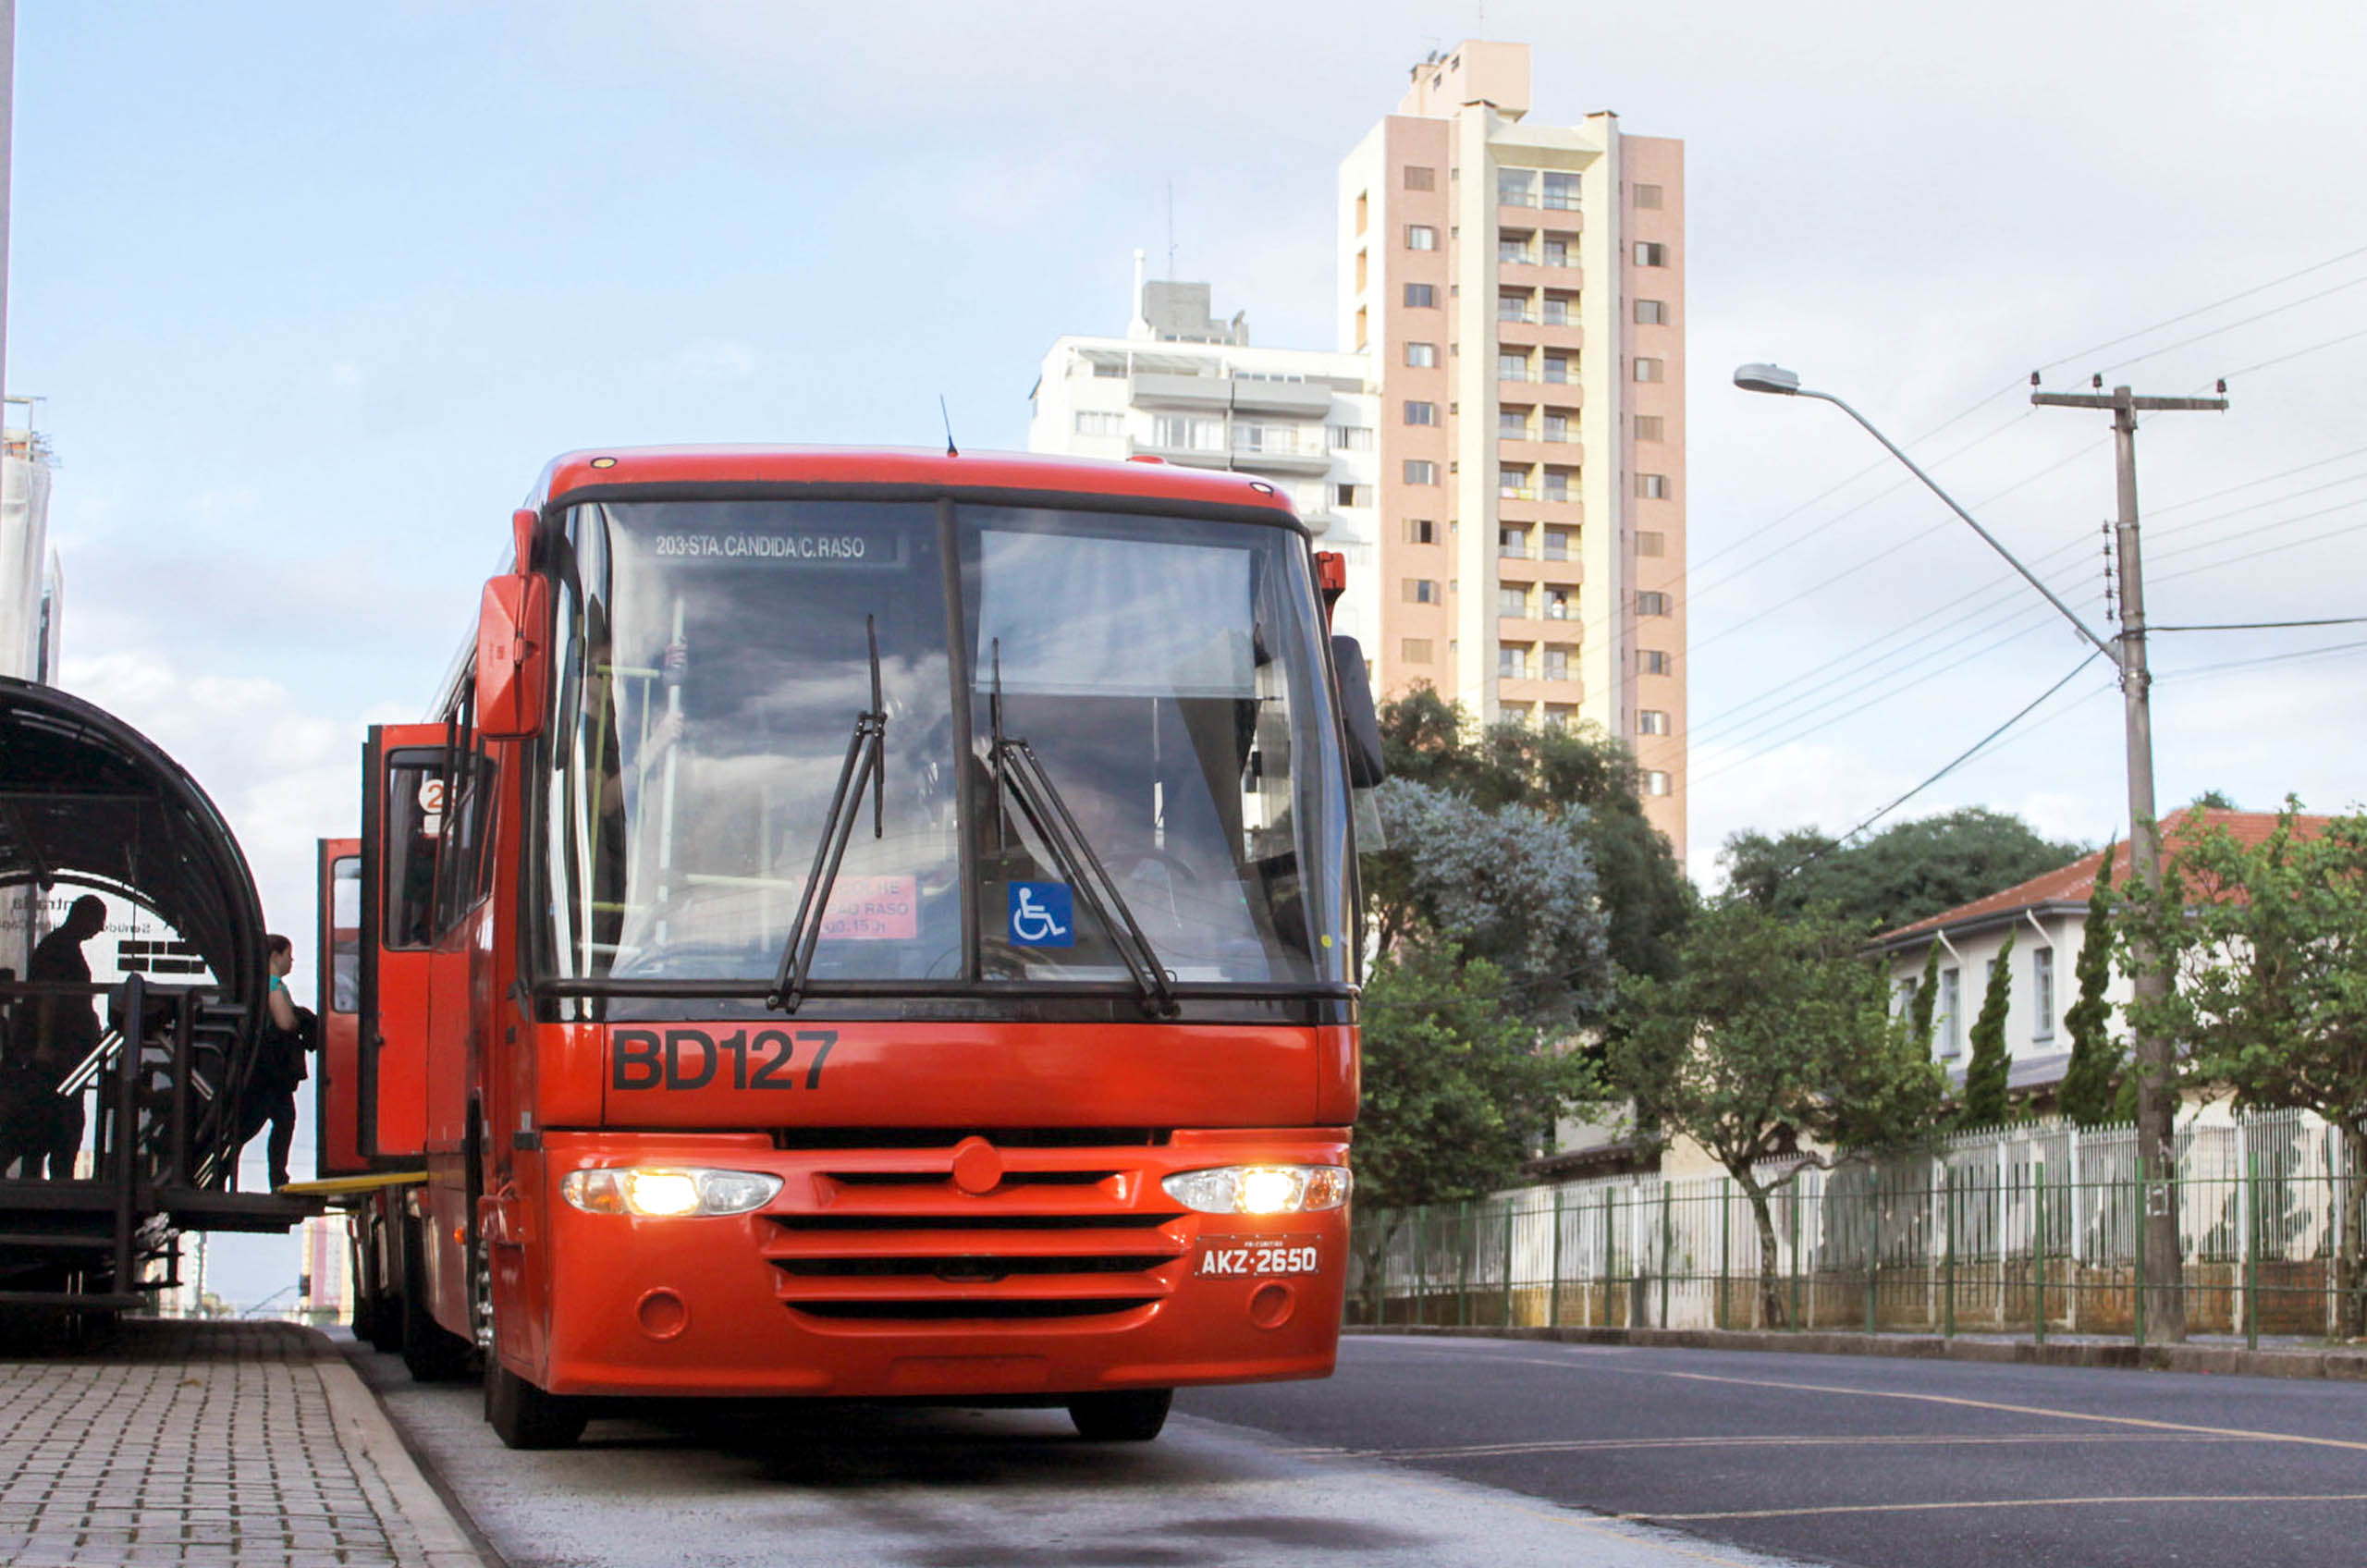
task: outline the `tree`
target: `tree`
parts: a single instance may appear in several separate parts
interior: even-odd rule
[[[2010,931],[1997,957],[1991,964],[1980,1010],[1969,1034],[1971,1051],[1965,1076],[1959,1122],[1966,1129],[1993,1127],[2005,1122],[2008,1113],[2009,1058],[2005,1036],[2010,1001],[2011,968],[2014,937]]]
[[[2230,811],[2238,810],[2236,803],[2226,792],[2216,789],[2209,789],[2199,793],[2189,804],[2194,810],[2214,809]]]
[[[2071,1041],[2070,1055],[2057,1096],[2062,1114],[2084,1129],[2117,1120],[2117,1084],[2126,1052],[2110,1035],[2112,1006],[2105,998],[2113,966],[2114,937],[2111,879],[2116,842],[2106,846],[2089,902],[2081,945],[2076,962],[2077,998],[2064,1018]]]
[[[1497,967],[1506,1005],[1540,1035],[1555,1038],[1609,1002],[1613,981],[1596,876],[1582,831],[1587,814],[1574,807],[1552,818],[1517,801],[1489,808],[1453,791],[1411,779],[1392,778],[1379,791],[1380,813],[1390,845],[1389,859],[1369,879],[1380,913],[1380,951],[1390,954],[1418,925],[1429,942],[1450,942],[1467,958],[1486,959]]]
[[[2083,852],[2079,845],[2048,841],[2017,816],[1983,808],[1968,808],[1895,826],[1862,843],[1843,848],[1813,828],[1795,830],[1776,839],[1752,830],[1733,835],[1722,852],[1729,890],[1746,894],[1772,913],[1795,913],[1818,903],[1832,904],[1843,917],[1881,931],[1894,930],[2067,864]]]
[[[1818,1144],[1834,1152],[1908,1143],[1931,1127],[1945,1095],[1945,1076],[1888,1011],[1884,972],[1858,956],[1861,926],[1821,910],[1778,917],[1742,899],[1730,899],[1699,912],[1686,931],[1674,978],[1630,977],[1622,988],[1633,1015],[1628,1034],[1610,1047],[1612,1081],[1636,1102],[1639,1116],[1668,1133],[1691,1137],[1732,1177],[1748,1200],[1760,1243],[1762,1301],[1769,1324],[1785,1320],[1770,1195],[1796,1175],[1798,1166],[1773,1179],[1760,1174],[1760,1164]]]
[[[2182,1075],[2189,1083],[2232,1091],[2238,1109],[2308,1108],[2338,1130],[2350,1175],[2336,1228],[2344,1244],[2336,1267],[2344,1335],[2361,1331],[2367,1273],[2361,1225],[2367,1222],[2367,815],[2333,817],[2314,835],[2300,822],[2298,802],[2288,797],[2273,831],[2258,846],[2243,846],[2223,827],[2189,827],[2172,848],[2158,895],[2134,880],[2122,895],[2124,934],[2152,943],[2174,976],[2166,998],[2129,1005],[2131,1024],[2184,1042]]]
[[[1664,975],[1673,972],[1676,940],[1690,913],[1693,894],[1667,839],[1643,814],[1638,768],[1627,746],[1593,725],[1542,729],[1512,720],[1477,728],[1463,708],[1423,685],[1380,708],[1385,753],[1392,777],[1450,790],[1488,810],[1518,803],[1553,821],[1572,815],[1596,875],[1610,958],[1622,973]],[[1383,876],[1392,851],[1365,858],[1368,890]]]
[[[1939,983],[1941,947],[1935,940],[1928,946],[1926,960],[1910,1005],[1908,1022],[1909,1038],[1928,1058],[1932,1055],[1934,1037],[1934,1019]]]
[[[1545,1049],[1511,1008],[1503,974],[1484,957],[1466,960],[1450,946],[1417,946],[1374,967],[1362,1001],[1361,1108],[1355,1142],[1358,1210],[1375,1218],[1359,1234],[1370,1309],[1378,1321],[1382,1261],[1403,1211],[1415,1206],[1473,1196],[1513,1182],[1539,1141],[1571,1102],[1588,1094],[1592,1081],[1584,1059]]]

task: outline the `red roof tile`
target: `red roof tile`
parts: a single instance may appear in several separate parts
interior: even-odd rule
[[[2091,894],[2105,851],[2097,851],[2062,867],[2007,888],[1883,934],[1876,942],[1884,945],[1918,934],[2052,903],[2086,901]],[[2240,844],[2250,848],[2267,840],[2278,822],[2278,814],[2187,807],[2170,815],[2162,824],[2165,848],[2174,850],[2181,839],[2222,827]],[[2124,839],[2113,845],[2115,885],[2124,885],[2129,874],[2129,845]],[[2323,831],[2329,817],[2307,815],[2296,816],[2297,830],[2302,838],[2313,838]]]

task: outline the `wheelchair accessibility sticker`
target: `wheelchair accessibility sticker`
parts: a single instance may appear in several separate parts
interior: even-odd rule
[[[1013,882],[1009,885],[1009,939],[1012,945],[1034,947],[1073,947],[1074,943],[1073,925],[1073,893],[1069,885],[1054,882]]]

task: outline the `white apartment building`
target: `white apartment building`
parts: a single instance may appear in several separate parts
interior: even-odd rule
[[[1251,347],[1244,315],[1221,322],[1209,316],[1207,283],[1142,282],[1142,253],[1135,253],[1135,314],[1124,337],[1061,337],[1051,346],[1032,395],[1029,451],[1114,459],[1152,457],[1177,464],[1252,473],[1289,498],[1321,548],[1345,557],[1349,587],[1335,609],[1334,631],[1356,637],[1371,657],[1380,628],[1378,535],[1379,402],[1366,355]]]

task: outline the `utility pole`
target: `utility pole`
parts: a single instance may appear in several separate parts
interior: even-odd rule
[[[2117,657],[2124,697],[2131,869],[2152,893],[2161,886],[2160,847],[2154,783],[2134,439],[2139,411],[2226,410],[2226,398],[2139,397],[2125,386],[2091,394],[2031,393],[2033,405],[2111,410],[2114,417],[2117,498],[2116,547],[2119,575],[2120,625]],[[2138,1079],[2138,1152],[2144,1175],[2143,1256],[2157,1261],[2144,1285],[2146,1322],[2167,1341],[2186,1339],[2181,1243],[2175,1198],[2177,1096],[2172,1041],[2141,1024],[2135,1033],[2133,1055]],[[2150,944],[2139,943],[2131,948],[2132,985],[2137,1003],[2158,1002],[2167,996],[2169,981]]]

